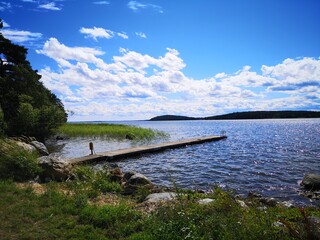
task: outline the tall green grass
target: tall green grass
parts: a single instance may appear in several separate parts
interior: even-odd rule
[[[40,195],[34,194],[31,188],[22,189],[17,187],[15,183],[8,181],[0,181],[0,239],[132,239],[166,240],[185,239],[280,239],[319,239],[307,219],[308,216],[320,216],[320,208],[310,208],[302,210],[298,208],[292,208],[272,207],[262,208],[257,201],[251,200],[246,209],[240,206],[233,195],[218,188],[211,194],[206,196],[198,193],[185,193],[180,195],[177,201],[164,205],[152,214],[145,214],[136,210],[132,200],[124,200],[117,204],[93,205],[89,200],[96,197],[85,193],[86,189],[91,192],[90,181],[94,185],[97,180],[101,181],[101,176],[95,175],[83,169],[81,175],[84,179],[79,179],[70,184],[81,185],[81,192],[77,191],[72,194],[67,194],[60,190],[66,188],[66,183],[50,183],[45,193]],[[200,205],[197,200],[205,197],[209,197],[215,200],[211,203],[206,205]],[[85,180],[85,185],[80,182]]]
[[[16,181],[24,181],[32,179],[42,171],[38,164],[37,158],[39,157],[37,152],[30,152],[17,145],[14,141],[11,141],[7,139],[0,139],[0,179],[10,179]]]
[[[98,124],[82,123],[67,123],[59,128],[59,134],[66,135],[70,137],[80,137],[93,136],[97,136],[116,139],[121,139],[142,140],[146,139],[148,140],[159,137],[165,137],[166,135],[165,133],[160,131],[133,126],[129,125],[117,124],[110,124],[102,123]]]

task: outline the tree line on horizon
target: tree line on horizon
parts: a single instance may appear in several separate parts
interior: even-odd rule
[[[255,119],[271,119],[294,118],[320,118],[320,111],[248,111],[246,112],[237,112],[226,114],[221,115],[198,118],[185,116],[171,115],[164,115],[155,117],[150,119],[150,121],[156,121],[191,120],[220,120]]]

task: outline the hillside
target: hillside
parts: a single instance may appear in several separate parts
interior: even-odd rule
[[[161,115],[163,116],[158,116],[150,119],[150,121],[171,121],[175,120],[173,121],[182,120],[196,120],[197,118],[183,116],[173,115]]]
[[[320,118],[320,112],[316,111],[250,111],[246,112],[238,112],[227,114],[222,115],[212,116],[201,118],[196,118],[184,116],[168,115],[164,115],[155,117],[150,119],[150,121],[160,121],[187,120],[225,120],[248,119],[270,119],[293,118]]]

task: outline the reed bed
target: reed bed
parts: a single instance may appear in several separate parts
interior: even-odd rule
[[[69,137],[79,137],[94,136],[98,136],[107,138],[120,139],[141,140],[148,139],[148,140],[159,137],[165,137],[166,133],[156,130],[129,125],[119,124],[113,124],[101,123],[97,124],[91,123],[67,123],[59,128],[59,134],[68,136]]]

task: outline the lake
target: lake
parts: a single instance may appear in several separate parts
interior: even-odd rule
[[[95,151],[99,152],[155,143],[197,137],[213,135],[219,135],[221,131],[226,131],[228,138],[224,140],[189,146],[182,148],[166,151],[155,154],[148,154],[135,158],[130,158],[116,162],[125,171],[133,170],[144,174],[156,184],[167,186],[176,185],[183,188],[208,190],[216,184],[233,189],[242,194],[246,194],[250,191],[261,193],[262,195],[275,197],[281,200],[291,200],[297,203],[306,204],[309,200],[297,194],[299,187],[298,183],[303,177],[305,173],[313,173],[320,174],[320,119],[270,119],[264,120],[177,121],[167,121],[163,122],[141,121],[117,122],[116,123],[128,124],[165,131],[171,135],[166,139],[157,139],[150,142],[108,141],[99,138],[93,139],[83,138],[59,141],[61,155],[67,157],[77,157],[89,154],[88,143],[92,141],[95,147]]]

